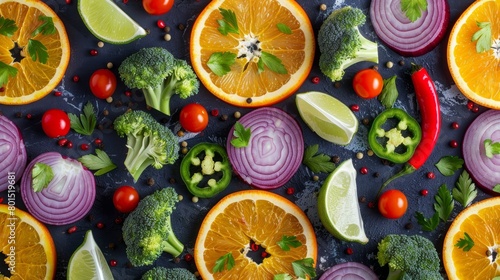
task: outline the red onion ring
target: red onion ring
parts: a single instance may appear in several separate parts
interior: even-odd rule
[[[40,155],[31,161],[23,175],[21,181],[21,195],[27,209],[35,218],[44,223],[54,225],[66,225],[77,221],[84,217],[90,210],[95,200],[96,191],[95,184],[95,180],[93,174],[88,170],[78,161],[70,158],[66,158],[56,152],[48,152]],[[53,169],[54,176],[48,186],[39,192],[35,192],[32,187],[32,167],[39,162],[49,165]]]
[[[9,178],[9,174],[11,174],[10,178],[14,177],[16,182],[21,176],[26,166],[27,160],[27,155],[23,138],[17,126],[6,117],[0,115],[0,182],[0,192],[5,191],[12,182]]]
[[[378,280],[377,275],[368,267],[360,263],[354,262],[347,262],[345,263],[339,264],[332,267],[323,273],[319,279],[320,280]]]
[[[251,129],[251,137],[248,146],[241,148],[236,148],[229,143],[233,137],[234,127],[230,130],[227,142],[227,152],[234,171],[243,181],[255,187],[263,189],[274,189],[283,185],[288,182],[298,169],[302,161],[304,149],[304,144],[301,130],[296,120],[282,110],[276,108],[267,107],[257,109],[243,116],[239,121],[244,127]]]
[[[484,142],[485,139],[490,139],[494,142],[500,142],[500,111],[494,110],[488,110],[480,115],[471,123],[466,132],[463,141],[462,151],[466,168],[477,185],[487,193],[494,195],[500,195],[500,193],[493,191],[494,186],[500,183],[500,155],[494,155],[493,158],[488,158],[485,153]]]
[[[430,51],[437,46],[445,34],[449,21],[449,6],[447,0],[436,0],[428,1],[427,10],[423,12],[420,18],[412,22],[408,19],[402,10],[400,0],[372,0],[370,8],[370,16],[373,27],[378,37],[389,47],[401,55],[406,56],[420,56]]]

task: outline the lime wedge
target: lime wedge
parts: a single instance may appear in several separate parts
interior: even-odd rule
[[[76,250],[72,255],[69,261],[68,268],[67,279],[70,280],[76,279],[81,280],[106,280],[113,279],[113,276],[104,256],[102,252],[99,248],[94,239],[91,230],[87,230],[83,243]]]
[[[84,23],[92,34],[99,39],[105,42],[113,44],[125,44],[145,36],[148,32],[131,18],[111,0],[78,0],[78,11]]]
[[[358,242],[364,244],[368,243],[368,239],[365,233],[358,200],[356,178],[356,172],[351,159],[343,162],[327,177],[320,190],[318,198],[318,211],[321,221],[324,226],[332,235],[341,240]]]
[[[349,144],[358,129],[358,120],[349,108],[343,103],[337,99],[325,93],[314,91],[302,93],[296,95],[296,103],[300,116],[309,127],[322,138],[330,142],[341,145],[345,145]]]

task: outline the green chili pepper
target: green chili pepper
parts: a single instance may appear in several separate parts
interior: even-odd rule
[[[232,173],[230,163],[225,148],[217,144],[209,143],[199,143],[191,148],[181,161],[180,172],[182,179],[191,193],[196,196],[202,198],[208,198],[212,197],[226,188],[231,181]]]
[[[416,120],[403,110],[396,108],[392,108],[384,111],[375,118],[368,134],[368,142],[373,152],[379,157],[395,163],[405,163],[411,158],[422,137],[422,132],[419,124]],[[389,126],[395,123],[395,127],[387,127]]]

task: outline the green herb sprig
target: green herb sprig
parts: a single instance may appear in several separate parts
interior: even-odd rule
[[[407,18],[413,22],[417,20],[421,17],[423,12],[427,10],[427,6],[428,6],[427,0],[401,0],[401,8],[402,10],[405,14]]]
[[[94,107],[89,101],[82,109],[83,114],[78,115],[71,113],[67,114],[70,119],[70,125],[73,130],[78,133],[84,135],[91,135],[93,132],[97,123],[97,119]]]
[[[216,261],[214,266],[212,270],[213,272],[214,273],[221,272],[225,270],[230,270],[234,267],[235,263],[234,257],[233,257],[231,252],[225,254],[218,259]]]
[[[90,170],[97,171],[93,174],[96,176],[99,176],[107,173],[113,170],[117,167],[111,160],[107,153],[99,149],[95,150],[96,155],[90,154],[82,156],[77,160]]]
[[[292,267],[296,276],[305,279],[307,275],[311,278],[317,277],[316,276],[316,272],[314,266],[314,260],[311,258],[304,258],[306,259],[297,260],[292,262]]]
[[[296,236],[289,236],[283,235],[280,241],[277,242],[277,245],[284,251],[290,251],[292,246],[292,248],[297,248],[301,246],[302,244],[297,238]]]
[[[444,183],[439,188],[437,193],[434,198],[435,200],[434,206],[435,212],[430,218],[426,218],[421,212],[416,212],[415,216],[419,225],[421,225],[422,229],[426,231],[434,231],[439,224],[440,220],[446,222],[450,216],[453,210],[454,206],[454,201],[451,193],[448,189]]]
[[[0,17],[0,35],[3,35],[9,37],[13,36],[16,31],[18,30],[18,26],[16,24],[14,20],[8,19],[1,16]]]
[[[212,53],[208,60],[207,65],[214,74],[218,76],[223,76],[230,72],[231,71],[231,67],[236,61],[236,59],[237,55],[230,52],[216,52]]]
[[[472,37],[472,42],[477,41],[476,44],[476,53],[480,53],[488,51],[491,47],[491,23],[489,22],[476,22],[476,23],[479,28],[479,30],[474,33]]]
[[[386,109],[391,108],[394,104],[397,99],[399,94],[397,88],[396,84],[396,80],[397,76],[395,75],[391,77],[383,80],[383,88],[381,94],[379,94],[377,98]]]
[[[455,186],[452,191],[453,198],[464,207],[468,207],[477,196],[477,190],[475,185],[470,177],[469,173],[464,170],[457,181]]]
[[[52,180],[54,176],[53,170],[52,170],[51,166],[41,162],[36,162],[38,163],[35,163],[31,171],[32,179],[32,187],[35,192],[39,192],[46,188]]]
[[[239,30],[236,16],[234,12],[234,11],[227,9],[220,8],[219,10],[223,18],[218,20],[217,21],[219,25],[218,31],[222,34],[224,35],[228,35],[230,33],[239,34]]]
[[[490,139],[485,139],[484,141],[485,155],[489,158],[493,158],[495,154],[500,154],[500,142],[494,142]]]
[[[259,72],[260,73],[264,71],[264,66],[265,66],[270,70],[279,74],[287,74],[288,72],[283,64],[281,59],[270,53],[263,51],[262,50],[260,58],[257,63],[258,68]]]
[[[464,238],[460,238],[455,245],[457,247],[461,249],[466,252],[470,251],[473,247],[475,245],[474,242],[470,236],[465,232],[464,233]]]
[[[435,165],[443,176],[452,176],[458,169],[462,168],[463,164],[464,164],[464,160],[456,156],[443,156]]]
[[[235,137],[230,141],[231,145],[232,145],[237,148],[241,148],[246,147],[249,143],[251,136],[251,132],[250,128],[245,128],[241,123],[237,121],[234,126],[233,136]]]
[[[335,171],[335,164],[331,160],[329,156],[318,152],[319,148],[319,144],[315,144],[307,147],[304,153],[303,160],[302,162],[314,173],[319,173],[323,172],[327,173]]]

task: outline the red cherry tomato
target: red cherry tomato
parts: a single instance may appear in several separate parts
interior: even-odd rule
[[[121,186],[115,190],[113,197],[113,203],[116,209],[120,212],[124,213],[128,213],[134,210],[137,206],[140,200],[139,195],[135,188],[131,186]]]
[[[91,91],[96,97],[101,99],[105,99],[111,96],[114,92],[116,88],[117,82],[115,74],[111,70],[107,69],[97,69],[91,76],[89,82],[90,87]]]
[[[160,15],[166,13],[170,11],[174,3],[174,0],[143,0],[142,3],[144,8],[146,12],[152,15]]]
[[[373,69],[365,69],[360,71],[354,76],[353,83],[353,88],[357,95],[363,98],[368,99],[376,97],[382,92],[383,84],[383,79],[379,72]]]
[[[41,122],[42,128],[45,133],[48,137],[55,138],[62,136],[64,136],[69,132],[70,128],[70,120],[66,112],[59,109],[49,109],[43,114]]]
[[[190,132],[199,132],[203,130],[207,127],[208,123],[208,113],[205,108],[201,105],[196,103],[192,103],[187,105],[182,108],[180,114],[179,121],[182,127],[186,130]]]
[[[397,190],[388,190],[381,195],[378,201],[378,208],[380,212],[385,218],[392,219],[397,219],[401,217],[405,214],[408,204],[406,196],[401,191]]]

